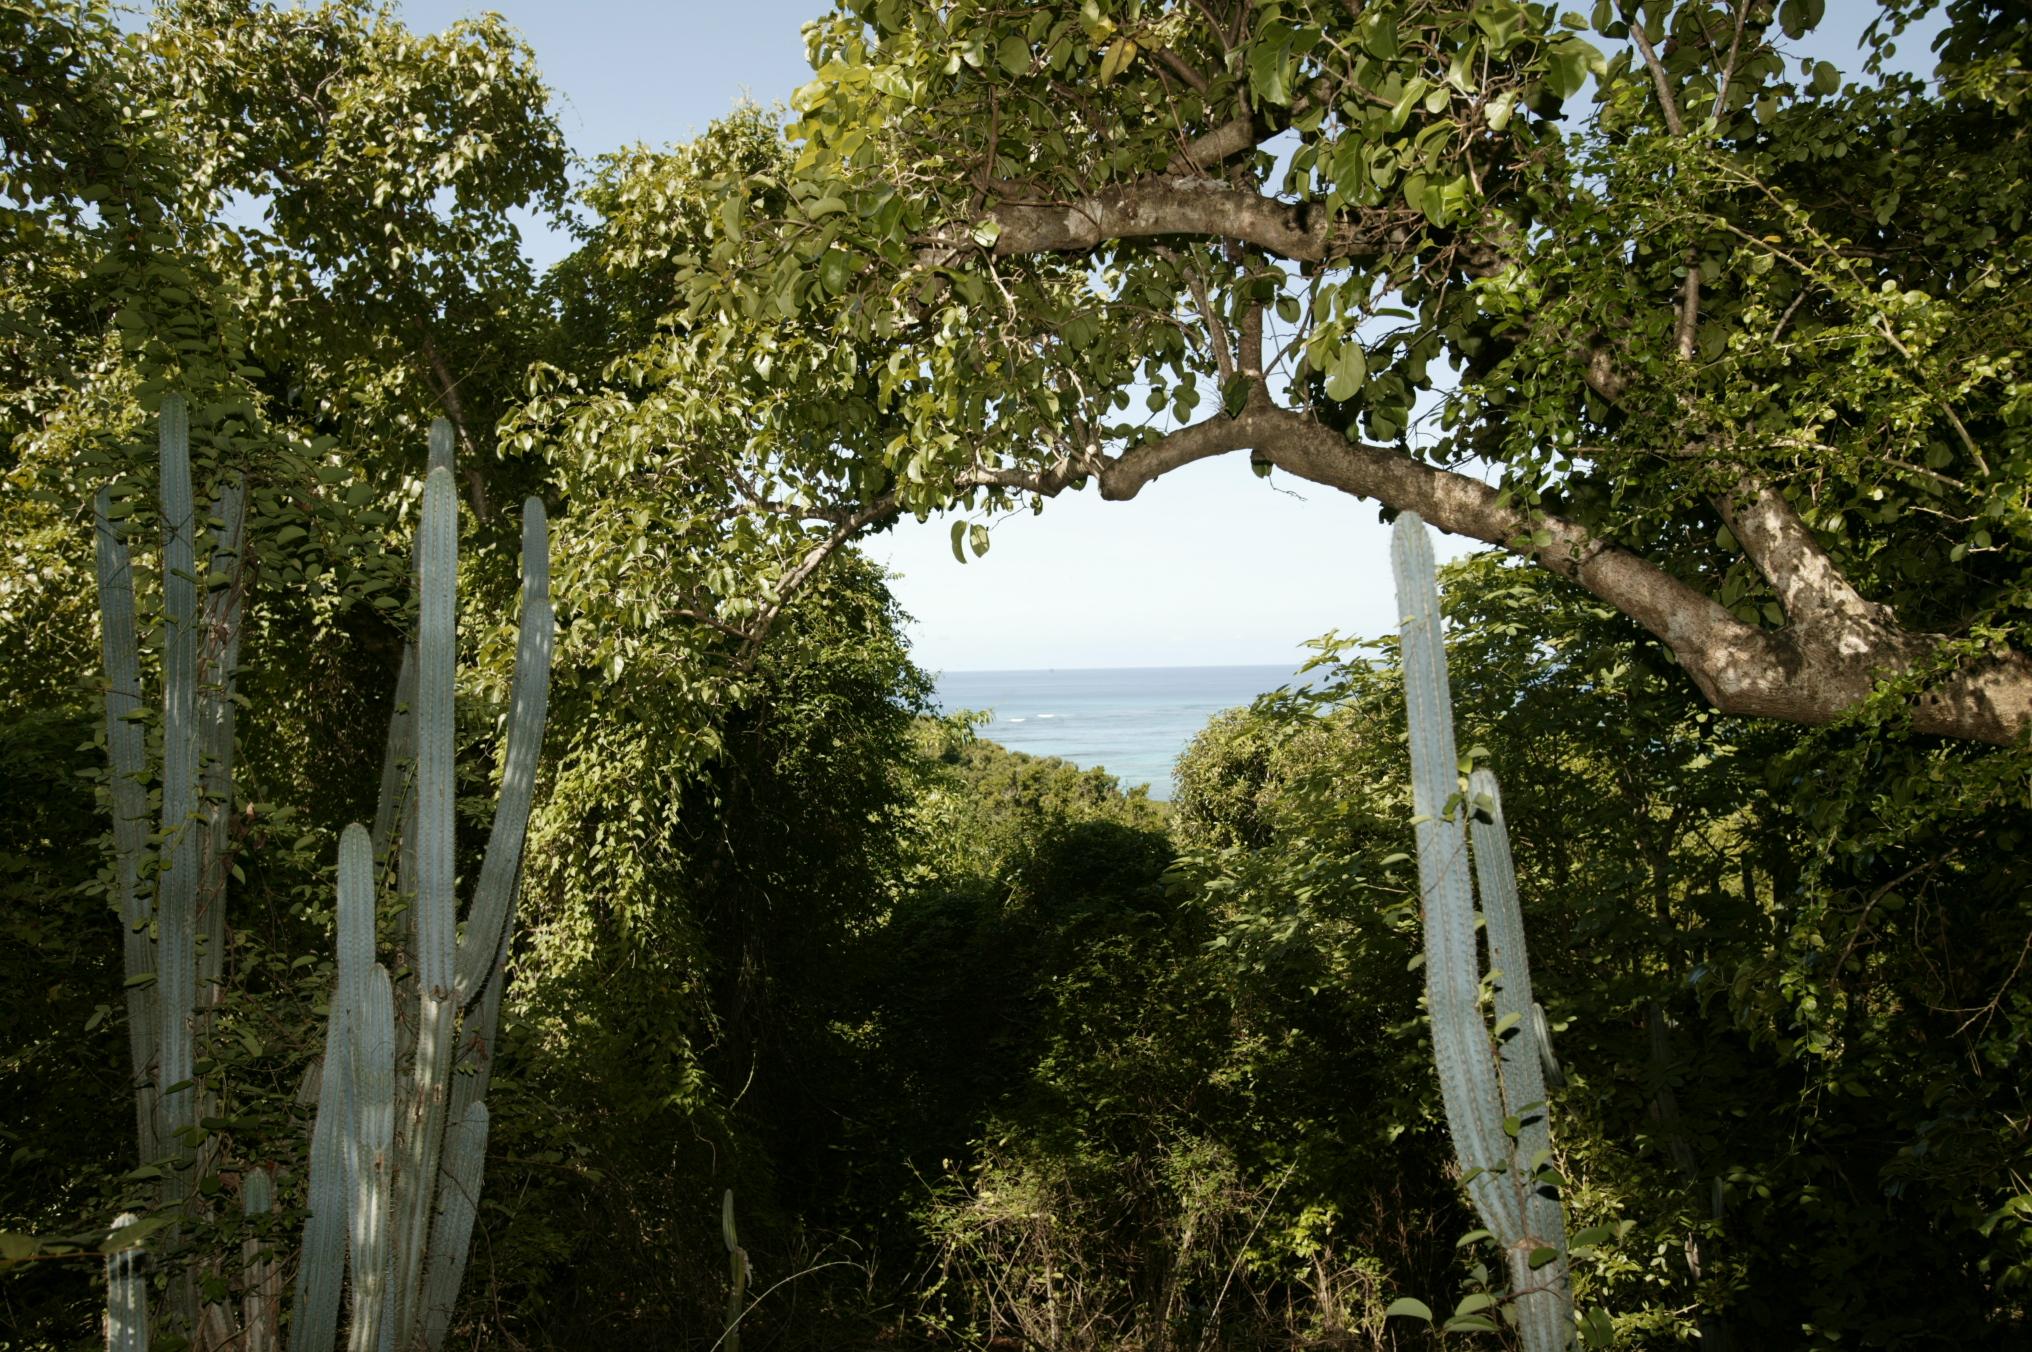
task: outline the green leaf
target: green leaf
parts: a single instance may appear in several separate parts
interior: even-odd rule
[[[1582,89],[1592,66],[1601,59],[1598,52],[1588,43],[1579,39],[1570,39],[1549,50],[1547,57],[1547,83],[1562,100],[1570,98]]]
[[[1020,78],[1029,72],[1031,64],[1031,52],[1029,44],[1020,37],[1012,34],[1004,37],[997,48],[998,61],[1008,74]]]
[[[1282,42],[1260,41],[1250,48],[1248,66],[1251,91],[1258,101],[1287,106],[1291,103],[1289,72],[1290,47],[1288,33]]]
[[[1811,79],[1811,87],[1816,94],[1824,96],[1832,95],[1838,92],[1841,86],[1841,76],[1839,70],[1828,61],[1819,61],[1814,67]]]
[[[1787,37],[1795,40],[1819,25],[1825,14],[1825,0],[1785,0],[1779,7],[1778,16],[1780,27]]]
[[[1460,1316],[1450,1317],[1443,1327],[1446,1332],[1496,1332],[1498,1327],[1491,1321],[1480,1315],[1472,1315]]]
[[[1103,58],[1099,74],[1102,85],[1109,83],[1132,63],[1138,50],[1136,44],[1127,37],[1118,37],[1109,47]]]
[[[963,545],[968,523],[963,520],[958,520],[953,523],[950,534],[950,541],[953,554],[956,560],[963,564],[967,562],[967,558]]]
[[[1338,402],[1345,402],[1358,396],[1365,387],[1367,379],[1367,364],[1366,351],[1359,342],[1350,341],[1344,344],[1335,354],[1328,367],[1325,384],[1325,391],[1328,397]]]
[[[1434,1312],[1424,1303],[1412,1297],[1400,1297],[1387,1306],[1384,1312],[1386,1318],[1397,1317],[1413,1318],[1428,1323],[1432,1322]]]
[[[990,549],[990,535],[985,526],[975,523],[968,527],[968,541],[975,557],[984,556]]]
[[[1496,1297],[1486,1292],[1473,1292],[1464,1297],[1457,1305],[1453,1313],[1453,1318],[1458,1319],[1491,1308],[1497,1304]]]
[[[1000,237],[1002,227],[994,219],[984,219],[973,226],[972,233],[973,240],[982,248],[992,248]]]

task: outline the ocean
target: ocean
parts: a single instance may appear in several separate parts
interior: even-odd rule
[[[1083,768],[1105,768],[1127,789],[1148,783],[1153,798],[1170,799],[1174,761],[1214,715],[1295,681],[1294,669],[1279,665],[1142,668],[1109,668],[943,672],[937,679],[937,702],[946,711],[992,711],[994,720],[978,730],[982,737],[1031,755],[1060,757]]]

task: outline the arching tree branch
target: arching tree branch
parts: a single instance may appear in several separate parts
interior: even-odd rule
[[[1946,635],[1903,630],[1886,609],[1864,600],[1842,576],[1780,493],[1746,482],[1725,508],[1739,539],[1780,590],[1790,623],[1775,631],[1740,621],[1718,602],[1631,550],[1603,542],[1569,519],[1527,513],[1486,484],[1468,475],[1423,464],[1394,449],[1353,442],[1301,413],[1259,405],[1234,418],[1216,417],[1109,456],[1066,457],[1044,470],[979,469],[962,475],[955,486],[1012,488],[1052,496],[1091,477],[1104,498],[1125,501],[1159,476],[1201,459],[1245,449],[1296,476],[1401,510],[1414,510],[1435,526],[1515,553],[1587,588],[1665,643],[1709,700],[1721,711],[1817,725],[1830,722],[1869,696],[1877,681],[1910,673],[1950,640]],[[1920,731],[2000,744],[2012,742],[2032,721],[2032,661],[2010,651],[1964,668],[1929,688],[1912,707],[1913,726]]]

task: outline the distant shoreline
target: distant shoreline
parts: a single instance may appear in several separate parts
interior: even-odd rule
[[[1297,680],[1296,663],[1181,666],[1027,668],[937,672],[934,701],[943,712],[978,711],[992,716],[979,735],[1012,751],[1064,760],[1083,769],[1102,769],[1115,776],[1125,790],[1147,783],[1155,800],[1170,798],[1176,759],[1214,716]]]

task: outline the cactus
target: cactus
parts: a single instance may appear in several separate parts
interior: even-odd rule
[[[1522,922],[1500,798],[1493,773],[1479,769],[1461,794],[1434,566],[1428,532],[1415,512],[1400,515],[1393,532],[1393,560],[1402,614],[1402,659],[1410,746],[1416,839],[1426,941],[1425,968],[1436,1064],[1446,1119],[1466,1186],[1483,1224],[1502,1245],[1510,1279],[1512,1316],[1527,1352],[1560,1352],[1572,1344],[1573,1315],[1560,1204],[1543,1176],[1551,1154],[1544,1081],[1551,1062],[1542,1015],[1532,1001]],[[1475,881],[1479,881],[1497,1018],[1493,1033],[1482,1015],[1474,888],[1469,875],[1470,837]]]
[[[137,1214],[130,1212],[121,1214],[113,1223],[113,1248],[108,1252],[106,1262],[108,1285],[107,1352],[147,1352],[149,1344],[144,1250],[137,1246],[119,1246],[118,1232],[141,1220]]]
[[[435,424],[415,572],[422,600],[419,637],[404,650],[373,832],[355,823],[342,834],[338,859],[338,972],[315,1089],[308,1204],[291,1321],[292,1352],[333,1352],[344,1293],[348,1293],[350,1352],[439,1347],[446,1335],[470,1240],[488,1128],[485,1094],[512,930],[513,903],[543,730],[554,625],[548,594],[547,522],[540,500],[525,503],[523,598],[502,791],[462,939],[454,887],[454,722],[457,507],[448,423]],[[226,826],[232,789],[233,681],[244,600],[242,550],[245,488],[229,480],[208,515],[214,548],[200,609],[185,405],[170,395],[161,410],[164,628],[164,730],[158,883],[153,906],[141,883],[150,837],[132,565],[109,492],[97,495],[96,525],[114,844],[112,902],[123,926],[137,1138],[144,1164],[170,1151],[182,1166],[168,1172],[163,1204],[175,1211],[191,1204],[198,1096],[192,1073],[197,1020],[217,1002],[225,937]],[[376,957],[376,872],[399,837],[399,887],[410,902],[413,976],[399,992]],[[280,1268],[250,1246],[242,1338],[249,1347],[274,1347]],[[109,1264],[109,1336],[117,1347],[146,1347],[135,1260]],[[273,1207],[273,1181],[259,1169],[246,1175],[244,1201],[250,1216]],[[185,1329],[197,1319],[188,1278],[171,1286],[172,1320]],[[231,1339],[230,1315],[216,1305],[204,1313],[209,1340]]]
[[[453,780],[457,501],[449,462],[449,428],[433,428],[433,465],[426,482],[417,564],[422,610],[417,641],[405,654],[386,749],[374,831],[354,823],[342,835],[339,854],[338,977],[313,1137],[311,1214],[306,1223],[295,1352],[330,1352],[335,1343],[341,1262],[350,1263],[350,1352],[442,1346],[469,1251],[488,1129],[484,1096],[511,928],[511,913],[545,717],[553,621],[548,599],[547,526],[541,502],[525,503],[523,606],[500,801],[461,939],[454,891]],[[414,996],[396,993],[373,958],[376,868],[399,833],[398,888],[410,896]],[[341,1260],[333,1216],[343,1210],[351,1230],[350,1256]],[[397,1028],[415,1030],[413,1043],[398,1048]]]
[[[240,1347],[246,1352],[278,1352],[281,1286],[279,1262],[264,1237],[251,1233],[242,1241],[243,1291]],[[273,1182],[267,1170],[258,1166],[248,1171],[242,1181],[242,1214],[249,1219],[268,1215],[273,1209]]]
[[[193,508],[187,409],[181,396],[165,396],[159,413],[159,502],[162,531],[163,705],[160,813],[153,899],[141,885],[151,840],[146,811],[148,774],[131,557],[108,490],[95,497],[95,528],[114,853],[111,901],[122,926],[137,1152],[144,1166],[167,1160],[160,1200],[173,1212],[197,1212],[196,1177],[214,1162],[199,1153],[198,1121],[210,1113],[195,1078],[195,1045],[200,1021],[216,1003],[225,937],[226,825],[232,774],[232,668],[237,659],[245,575],[240,562],[244,491],[237,478],[227,480],[211,510],[200,519]],[[181,1329],[197,1320],[196,1284],[185,1272],[169,1288],[170,1319]],[[196,568],[199,520],[205,522],[213,547],[206,572]]]
[[[131,1052],[137,1096],[137,1141],[141,1160],[151,1163],[163,1149],[188,1151],[177,1135],[192,1119],[192,1029],[199,980],[216,985],[223,951],[224,847],[233,745],[232,669],[237,659],[245,575],[240,563],[245,493],[237,478],[228,481],[206,518],[215,543],[200,610],[186,407],[180,396],[164,398],[159,420],[164,612],[164,755],[158,904],[152,909],[138,882],[147,845],[145,753],[131,560],[128,545],[114,523],[110,491],[96,496],[95,519],[115,861],[114,904],[124,927]],[[166,1200],[175,1201],[191,1180],[172,1176]],[[206,932],[201,967],[198,931],[201,919]],[[152,942],[147,931],[153,919],[160,935]]]
[[[154,911],[138,880],[147,844],[146,758],[136,634],[135,605],[129,548],[113,523],[111,493],[101,489],[96,499],[95,522],[103,661],[108,682],[105,701],[115,860],[112,903],[121,923],[132,1080],[136,1104],[138,1155],[143,1164],[154,1160],[160,1151],[155,1069],[160,1047],[155,986],[156,947],[149,933]]]
[[[725,1318],[725,1330],[720,1344],[731,1352],[740,1352],[740,1322],[745,1312],[748,1260],[745,1249],[739,1244],[735,1221],[733,1189],[728,1189],[723,1193],[722,1214],[723,1240],[729,1256],[730,1286]]]

